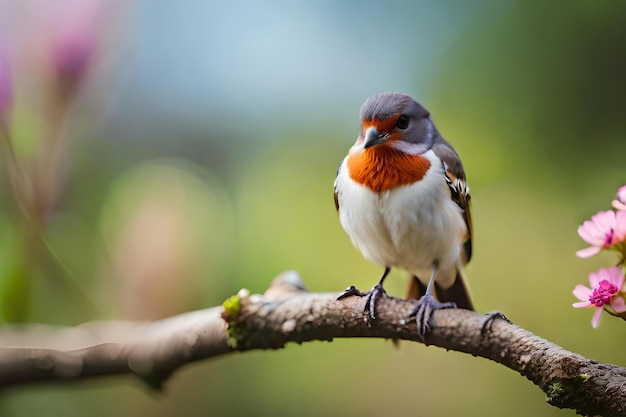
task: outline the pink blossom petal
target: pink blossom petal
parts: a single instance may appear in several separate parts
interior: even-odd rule
[[[576,256],[580,257],[581,258],[588,258],[593,256],[600,252],[601,248],[598,246],[593,246],[588,248],[582,249],[576,252]]]
[[[578,298],[580,300],[585,301],[589,304],[589,298],[592,292],[593,291],[589,288],[580,284],[575,287],[573,291],[572,291],[574,296]]]
[[[617,197],[620,202],[625,203],[626,203],[626,185],[622,185],[624,186],[619,187],[617,191]]]
[[[614,267],[619,271],[619,275],[617,277],[615,282],[614,283],[615,285],[618,289],[618,291],[621,291],[624,286],[625,280],[626,278],[624,274],[621,270],[620,268]]]
[[[597,309],[592,318],[591,323],[593,328],[597,328],[598,327],[602,316],[603,308],[597,308]]]
[[[586,308],[592,306],[591,302],[589,301],[583,301],[575,303],[574,303],[571,305],[575,308]]]
[[[602,234],[602,230],[606,227],[602,224],[605,223],[603,220],[606,216],[605,212],[602,211],[595,214],[589,219],[584,222],[581,226],[585,232],[586,231],[591,234],[597,236]]]
[[[620,210],[626,210],[626,204],[622,202],[617,200],[613,200],[612,203],[612,205],[615,209]]]
[[[626,311],[626,302],[623,297],[617,296],[610,304],[611,306],[617,313],[621,313]]]
[[[604,235],[600,231],[596,224],[588,220],[579,226],[577,230],[580,237],[587,242],[593,245],[600,246],[604,243]]]
[[[626,240],[626,211],[619,211],[616,213],[615,224],[615,239],[620,242]]]
[[[593,246],[603,247],[607,246],[607,236],[611,236],[611,241],[608,245],[612,245],[615,238],[616,220],[616,216],[615,212],[611,210],[601,211],[592,216],[590,220],[585,221],[582,225],[578,227],[578,233],[582,238]]]
[[[604,268],[589,274],[589,280],[591,287],[592,290],[596,289],[599,285],[600,281],[607,279],[607,275]]]
[[[612,284],[619,289],[621,289],[624,283],[624,274],[620,268],[616,267],[609,268],[603,268],[597,271],[596,274],[599,278],[598,277],[598,282],[604,279],[608,281]]]
[[[595,214],[591,219],[599,228],[601,232],[607,231],[614,227],[615,223],[615,212],[609,210],[601,211]]]

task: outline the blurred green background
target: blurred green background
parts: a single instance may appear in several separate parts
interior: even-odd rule
[[[586,245],[576,234],[577,226],[597,211],[608,208],[618,186],[626,183],[626,3],[582,1],[301,2],[123,1],[70,1],[0,0],[0,42],[11,67],[13,96],[10,131],[16,160],[12,159],[3,137],[0,182],[0,304],[3,322],[31,322],[72,325],[87,321],[113,319],[148,320],[218,304],[243,287],[262,293],[275,275],[290,268],[299,271],[311,291],[340,291],[352,283],[365,290],[375,284],[382,270],[362,259],[340,227],[331,198],[335,169],[357,136],[359,107],[370,94],[388,90],[408,92],[430,110],[437,126],[463,158],[473,196],[474,257],[467,271],[478,311],[502,310],[512,321],[564,347],[597,360],[624,365],[624,323],[605,315],[599,330],[590,328],[591,311],[571,308],[573,286],[587,283],[588,273],[616,261],[608,255],[580,261],[573,253]],[[59,386],[50,383],[0,392],[0,416],[194,416],[445,415],[573,416],[575,412],[549,407],[542,392],[515,372],[482,359],[406,342],[399,350],[383,340],[337,340],[289,346],[285,350],[239,354],[188,366],[167,381],[165,393],[155,394],[130,377],[114,377]],[[400,272],[393,272],[386,289],[394,295],[403,295],[408,279]]]

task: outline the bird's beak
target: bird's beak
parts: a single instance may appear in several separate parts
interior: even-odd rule
[[[364,148],[366,149],[370,147],[381,143],[386,140],[386,135],[381,135],[376,128],[369,126],[365,133],[365,139]]]

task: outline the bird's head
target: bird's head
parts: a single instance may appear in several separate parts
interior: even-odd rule
[[[353,149],[360,150],[381,146],[392,148],[401,152],[413,155],[420,155],[432,148],[437,132],[430,118],[430,113],[412,98],[404,94],[391,92],[383,92],[375,95],[367,99],[360,109],[361,130]]]

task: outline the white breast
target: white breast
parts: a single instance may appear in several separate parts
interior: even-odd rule
[[[432,162],[431,167],[422,180],[416,183],[380,193],[376,193],[364,186],[357,184],[350,178],[345,159],[338,173],[336,184],[338,195],[340,222],[355,246],[368,261],[384,266],[402,268],[424,280],[428,279],[432,270],[433,261],[437,260],[442,270],[449,269],[458,259],[465,234],[466,228],[461,209],[451,199],[440,160],[432,150],[422,154]],[[437,280],[446,286],[453,276],[438,276]]]

